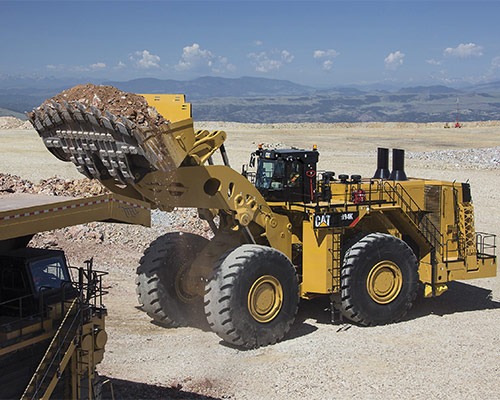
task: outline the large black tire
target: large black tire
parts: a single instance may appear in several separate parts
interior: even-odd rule
[[[276,343],[284,338],[294,321],[297,313],[299,296],[297,275],[294,267],[288,258],[278,250],[269,247],[251,244],[246,244],[224,254],[215,265],[213,276],[206,285],[205,304],[205,312],[210,328],[225,341],[231,344],[247,348],[255,348]]]
[[[165,234],[154,241],[145,252],[137,269],[136,288],[139,302],[144,310],[156,323],[168,327],[186,326],[195,323],[198,317],[203,315],[203,300],[201,296],[193,298],[183,295],[178,283],[184,267],[192,263],[197,255],[207,244],[208,240],[200,236],[188,233],[175,232]]]
[[[416,297],[418,285],[418,265],[417,260],[411,248],[403,241],[391,235],[380,233],[373,233],[364,237],[347,250],[341,272],[341,302],[340,306],[342,314],[350,320],[365,326],[380,325],[398,321],[407,313]]]

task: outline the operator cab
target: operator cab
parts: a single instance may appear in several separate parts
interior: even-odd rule
[[[264,149],[259,146],[259,149],[251,155],[250,166],[255,166],[255,161],[257,161],[255,176],[255,186],[267,201],[276,201],[301,202],[308,203],[314,201],[315,197],[316,179],[316,170],[319,154],[315,148],[311,151],[296,149],[272,149],[268,150]]]
[[[73,292],[70,275],[63,251],[32,248],[23,248],[0,254],[0,315],[4,313],[25,316],[41,312],[38,307],[42,295],[44,304],[51,304],[61,300],[61,291],[65,291],[68,296]]]

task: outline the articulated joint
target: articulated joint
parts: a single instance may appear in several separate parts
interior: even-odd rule
[[[241,194],[239,194],[234,197],[234,202],[236,214],[235,218],[237,219],[242,226],[248,226],[254,219],[256,213],[258,209],[258,204],[255,198],[251,195],[247,195],[246,198]]]

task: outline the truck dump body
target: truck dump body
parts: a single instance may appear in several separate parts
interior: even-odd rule
[[[84,198],[77,198],[24,194],[0,195],[0,241],[22,237],[45,231],[96,221],[117,222],[150,226],[150,209],[149,204],[138,200],[133,200],[126,197],[114,194],[102,195]]]

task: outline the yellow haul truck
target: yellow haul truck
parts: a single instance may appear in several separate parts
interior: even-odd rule
[[[68,264],[63,251],[26,247],[35,233],[93,221],[107,221],[149,225],[150,213],[148,204],[116,195],[104,195],[87,198],[73,198],[20,194],[0,196],[0,398],[45,399],[54,398],[77,399],[94,399],[98,394],[95,367],[102,360],[107,336],[105,329],[106,310],[103,304],[102,272],[92,270],[92,260],[87,261],[86,268],[71,268]]]
[[[153,242],[142,258],[137,271],[137,293],[144,310],[158,323],[171,327],[186,324],[201,314],[222,339],[235,345],[251,348],[275,343],[285,336],[295,319],[299,299],[329,296],[334,313],[362,325],[384,324],[399,320],[408,312],[421,286],[426,297],[436,296],[444,292],[451,280],[496,276],[495,236],[475,231],[470,184],[406,178],[403,150],[394,150],[392,173],[388,167],[389,149],[379,149],[379,165],[373,177],[348,176],[318,171],[318,150],[276,150],[259,148],[252,155],[249,166],[240,173],[230,167],[224,146],[225,131],[194,130],[190,106],[181,95],[144,95],[150,107],[154,108],[169,121],[158,128],[141,126],[122,115],[116,115],[76,101],[47,102],[30,114],[30,119],[49,150],[59,159],[73,162],[86,177],[97,179],[112,192],[148,202],[152,207],[168,211],[180,206],[197,208],[201,219],[207,220],[215,234],[211,240],[188,233],[168,233]],[[221,165],[215,165],[213,154],[220,152]]]

